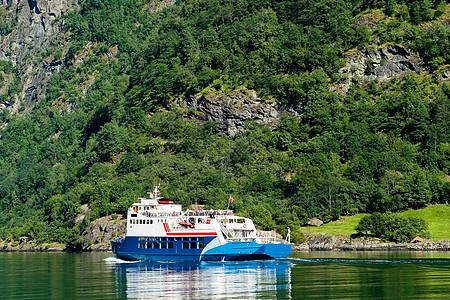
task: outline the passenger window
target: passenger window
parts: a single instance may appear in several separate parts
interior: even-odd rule
[[[199,242],[198,244],[198,248],[201,249],[205,248],[204,247],[204,243],[203,242]]]
[[[189,247],[189,243],[187,242],[183,242],[182,245],[183,250],[184,249],[188,249]]]
[[[168,248],[171,249],[172,249],[174,245],[173,246],[173,242],[169,242],[168,244]]]
[[[197,247],[197,243],[195,242],[191,242],[190,245],[191,250],[192,249],[196,249]]]

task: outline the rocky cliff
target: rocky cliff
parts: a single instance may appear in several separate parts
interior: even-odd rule
[[[231,93],[200,94],[184,99],[177,100],[177,105],[182,109],[194,109],[197,113],[190,116],[202,122],[209,120],[217,122],[220,134],[232,136],[245,132],[245,122],[249,120],[274,128],[279,124],[283,115],[295,116],[300,117],[305,107],[284,107],[274,101],[263,101],[253,90],[242,89]],[[395,77],[399,77],[409,72],[418,72],[424,69],[424,64],[420,57],[410,49],[397,45],[389,45],[376,49],[360,51],[348,55],[346,65],[339,71],[341,78],[338,82],[330,85],[330,90],[343,94],[347,92],[352,83],[363,84],[369,81],[376,80],[380,83],[385,82]]]
[[[0,0],[0,13],[2,18],[8,22],[9,26],[0,31],[0,60],[12,62],[16,76],[20,79],[19,93],[10,96],[0,105],[0,109],[8,109],[10,113],[15,113],[23,103],[25,110],[29,111],[38,100],[44,97],[43,92],[52,74],[60,69],[66,52],[68,48],[70,39],[67,33],[67,29],[61,17],[71,9],[76,9],[76,0],[13,0],[9,1]]]
[[[82,240],[82,249],[85,251],[89,251],[93,250],[100,251],[106,251],[111,249],[110,242],[112,240],[118,236],[125,235],[126,229],[126,220],[119,216],[107,216],[102,218],[92,221],[88,226],[81,236]]]
[[[183,109],[194,109],[197,113],[190,115],[201,122],[211,120],[218,123],[219,134],[233,136],[239,133],[245,133],[245,122],[250,120],[274,128],[280,123],[282,116],[300,116],[304,108],[302,107],[286,107],[274,102],[265,101],[258,97],[255,91],[245,89],[241,89],[228,94],[213,95],[215,94],[207,95],[200,94],[184,99],[180,99],[176,104]]]
[[[380,83],[385,82],[395,77],[401,76],[409,72],[417,72],[424,69],[424,64],[420,57],[410,49],[397,45],[388,45],[377,49],[368,49],[354,53],[348,54],[346,65],[338,71],[341,75],[341,80],[336,84],[332,85],[331,90],[344,94],[347,92],[352,83],[356,83],[360,84],[369,81],[376,80]]]

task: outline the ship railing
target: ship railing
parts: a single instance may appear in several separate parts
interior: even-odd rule
[[[176,219],[172,220],[170,225],[171,228],[176,227],[182,227],[179,224],[180,222],[185,221],[185,220],[188,215],[188,210],[187,210],[178,215],[178,217]]]
[[[245,230],[238,230],[230,229],[225,226],[222,223],[220,226],[221,230],[224,234],[225,238],[229,241],[240,241],[242,242],[255,241],[255,235]]]
[[[182,212],[160,212],[142,211],[144,212],[139,212],[139,214],[145,217],[172,217],[184,215],[183,214]]]
[[[211,218],[214,218],[222,216],[231,216],[233,215],[233,211],[231,210],[205,210],[201,209],[199,210],[187,210],[186,212],[187,216],[207,216]]]
[[[258,243],[267,244],[284,244],[288,243],[287,241],[279,237],[275,232],[271,231],[259,231],[259,229],[256,233],[256,240]]]
[[[236,238],[235,235],[235,231],[227,228],[222,224],[220,224],[221,231],[224,233],[226,239],[231,240],[232,240]]]

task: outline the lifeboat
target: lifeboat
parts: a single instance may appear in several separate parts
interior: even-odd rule
[[[179,222],[179,226],[180,225],[187,227],[194,228],[195,226],[194,224],[186,222]]]

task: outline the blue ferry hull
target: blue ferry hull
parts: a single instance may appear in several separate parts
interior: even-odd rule
[[[136,261],[138,260],[157,261],[224,261],[260,260],[265,259],[282,258],[291,254],[291,244],[259,244],[254,241],[244,242],[229,242],[222,245],[218,245],[216,237],[204,237],[200,239],[193,240],[189,240],[189,237],[179,238],[179,240],[167,241],[154,240],[155,238],[148,238],[148,242],[137,237],[127,237],[120,241],[111,241],[112,250],[120,259]],[[162,248],[161,244],[168,248]],[[160,248],[154,248],[156,244]],[[170,249],[168,245],[170,242]]]

